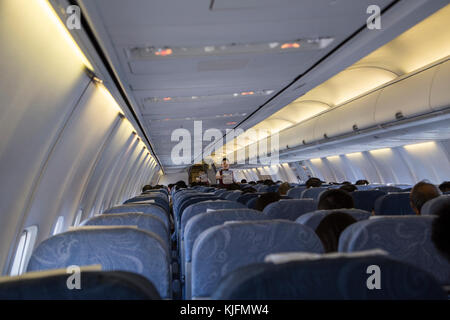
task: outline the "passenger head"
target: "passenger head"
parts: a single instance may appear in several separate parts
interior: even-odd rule
[[[441,195],[440,189],[433,184],[426,182],[421,181],[415,185],[412,189],[410,193],[410,204],[416,215],[420,215],[421,209],[424,204],[428,201]]]
[[[320,223],[317,227],[315,231],[322,243],[324,247],[326,253],[331,252],[336,252],[338,249],[338,243],[340,235],[344,229],[345,229],[350,225],[358,221],[350,215],[342,212],[335,212],[326,216]]]
[[[338,189],[346,191],[350,193],[356,191],[357,189],[358,188],[354,185],[350,184],[347,184],[343,185]]]
[[[342,185],[351,185],[351,182],[347,181],[345,181],[340,184]]]
[[[443,193],[450,192],[450,181],[446,181],[442,183],[439,186],[440,191]]]
[[[439,208],[438,212],[434,213],[439,216],[435,218],[432,224],[432,229],[431,238],[437,250],[450,262],[450,203],[447,204]]]
[[[188,188],[187,187],[186,183],[182,180],[181,180],[177,182],[176,183],[176,189],[184,188]]]
[[[264,186],[265,185],[270,185],[268,186],[275,184],[271,179],[267,179],[263,181]]]
[[[247,180],[245,179],[241,179],[240,183],[242,184],[246,184],[247,182]]]
[[[355,183],[355,185],[367,185],[370,183],[366,180],[357,180]]]
[[[142,192],[146,192],[147,191],[152,190],[152,186],[150,185],[146,185],[142,188]]]
[[[252,185],[256,185],[256,182],[254,181],[250,181],[249,184]]]
[[[266,206],[273,202],[276,202],[280,200],[281,199],[280,195],[276,192],[269,192],[262,195],[256,200],[255,207],[256,210],[263,211]]]
[[[229,163],[227,158],[223,158],[222,161],[222,167],[224,170],[228,170],[229,168]]]
[[[346,191],[338,189],[330,189],[322,192],[319,198],[318,205],[318,209],[321,210],[341,209],[344,208],[354,208],[354,202],[352,196]]]
[[[320,187],[322,185],[322,181],[320,179],[313,177],[311,178],[309,178],[306,182],[306,186],[307,188],[316,187]]]
[[[278,189],[278,193],[281,195],[286,195],[287,193],[290,188],[290,186],[288,182],[285,182],[281,184]]]

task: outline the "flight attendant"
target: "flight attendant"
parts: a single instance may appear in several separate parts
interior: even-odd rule
[[[216,179],[219,180],[219,185],[224,186],[230,185],[234,183],[234,177],[233,172],[229,167],[229,163],[227,158],[223,158],[222,163],[222,167],[216,174]]]

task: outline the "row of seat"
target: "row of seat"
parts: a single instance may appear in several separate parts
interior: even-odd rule
[[[169,199],[167,190],[161,189],[147,192],[126,201],[121,205],[110,208],[102,214],[83,221],[78,227],[63,233],[55,235],[41,242],[32,254],[27,267],[28,272],[66,268],[72,265],[81,266],[100,265],[102,271],[117,271],[130,272],[146,279],[147,282],[153,284],[157,294],[150,290],[151,295],[133,295],[129,296],[138,298],[142,296],[169,299],[173,297],[173,270],[170,234],[171,224]],[[114,285],[123,281],[127,282],[122,274],[120,280],[111,283],[107,281],[108,285]],[[89,276],[93,279],[97,279],[100,275],[95,273]],[[128,274],[125,278],[129,278]]]
[[[173,208],[173,222],[170,213],[169,195],[165,189],[151,191],[129,200],[122,205],[106,210],[104,214],[84,221],[82,227],[51,237],[40,244],[33,253],[27,270],[32,271],[64,268],[70,265],[101,265],[103,273],[89,273],[89,283],[97,283],[103,274],[106,285],[134,298],[146,297],[170,299],[174,289],[170,230],[174,224],[180,251],[181,274],[184,278],[186,298],[244,299],[249,298],[273,299],[280,298],[306,299],[385,298],[409,299],[420,298],[443,298],[441,284],[450,284],[450,265],[436,250],[430,240],[432,216],[372,217],[369,212],[356,209],[341,210],[351,215],[358,221],[344,231],[339,240],[340,255],[331,258],[321,255],[324,251],[321,241],[314,231],[322,219],[335,211],[329,210],[315,211],[315,201],[311,199],[289,199],[270,204],[263,212],[250,209],[239,201],[222,200],[212,188],[204,187],[207,192],[188,188],[171,192]],[[369,262],[382,266],[382,287],[395,286],[395,290],[382,291],[368,291],[365,281],[368,276],[364,269]],[[299,260],[281,264],[270,259],[271,255],[289,252],[297,256],[299,252],[315,254],[314,262]],[[130,272],[146,279],[141,284],[151,283],[147,291],[138,288],[122,274],[113,274],[118,270]],[[384,249],[390,256],[361,257],[358,252],[377,248]],[[291,213],[309,205],[310,210],[296,215]],[[427,205],[431,208],[440,205],[442,200],[433,199],[433,203]],[[351,279],[361,279],[365,282],[350,284]],[[400,271],[407,274],[394,277]],[[0,298],[4,287],[0,283]],[[96,291],[92,289],[92,297],[96,297]],[[406,286],[399,281],[409,281]],[[310,271],[315,266],[317,273]]]
[[[232,245],[234,239],[239,239],[240,233],[234,234],[231,230],[238,227],[239,223],[226,224],[230,221],[243,221],[260,220],[252,223],[240,223],[252,228],[257,228],[258,223],[265,223],[271,225],[281,222],[288,223],[287,221],[276,221],[271,217],[271,213],[283,214],[283,209],[291,206],[297,212],[303,203],[312,203],[312,199],[283,200],[270,204],[262,213],[254,210],[236,207],[237,202],[226,200],[214,201],[203,199],[203,201],[188,206],[181,216],[181,224],[178,232],[181,237],[182,270],[185,277],[186,295],[189,299],[191,290],[193,298],[203,298],[210,295],[214,286],[224,274],[230,271],[233,260],[230,254],[238,252],[242,249],[255,250],[255,247],[247,248],[246,244],[255,242],[250,238],[237,241],[234,248],[228,252],[223,244]],[[409,258],[405,255],[399,257],[411,263],[417,262],[420,267],[433,273],[442,283],[450,283],[450,275],[444,271],[449,266],[436,250],[430,251],[434,247],[428,238],[425,247],[423,242],[410,243]],[[388,247],[391,243],[396,241],[391,239],[401,235],[396,235],[392,228],[405,223],[413,227],[408,234],[423,240],[423,234],[412,232],[417,229],[430,231],[430,222],[434,217],[419,217],[411,216],[397,218],[409,218],[413,220],[390,220],[391,229],[387,228],[391,238],[386,238],[386,250],[395,253],[397,247]],[[308,228],[314,235],[313,229],[319,224],[321,219],[332,211],[320,211],[312,212],[292,217],[285,215],[283,219],[294,220]],[[368,212],[356,209],[349,210],[338,210],[349,213],[358,220],[366,220],[372,215]],[[270,238],[267,234],[255,230],[247,232],[257,237]],[[219,257],[216,263],[218,270],[205,270],[205,265],[214,266],[214,261],[207,260]],[[243,253],[240,257],[234,259],[236,263],[244,263],[246,257],[251,255]],[[213,233],[214,228],[222,231],[217,236]],[[214,234],[207,237],[202,234],[208,231]],[[221,257],[226,257],[230,263],[226,263]],[[196,259],[198,262],[198,268],[194,267]],[[425,258],[429,255],[433,255],[433,259]],[[345,251],[352,251],[355,249],[341,249]],[[368,243],[369,248],[376,244]],[[268,253],[262,252],[260,258]],[[208,275],[207,279],[203,279],[204,275]],[[370,225],[378,223],[371,221]],[[418,261],[412,261],[414,256]],[[417,223],[420,227],[414,227]],[[219,247],[223,251],[217,251]],[[435,269],[429,267],[435,265]],[[281,239],[279,243],[284,243]],[[206,256],[201,255],[206,252]],[[422,252],[427,252],[424,256]]]

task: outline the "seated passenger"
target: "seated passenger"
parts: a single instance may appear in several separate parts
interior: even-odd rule
[[[309,178],[306,182],[306,186],[307,188],[316,187],[320,187],[322,185],[322,181],[320,179],[313,177]]]
[[[414,186],[411,191],[410,196],[410,204],[416,215],[420,215],[421,208],[427,201],[437,197],[441,195],[440,189],[433,184],[427,182],[421,181]]]
[[[242,190],[242,194],[251,193],[255,193],[258,191],[255,188],[251,187],[247,187],[243,189]]]
[[[367,185],[370,183],[366,180],[362,180],[364,179],[361,180],[357,180],[355,183],[355,185]]]
[[[433,213],[439,217],[435,218],[432,224],[432,231],[431,238],[437,250],[442,253],[442,254],[450,263],[450,205],[446,203],[446,205],[439,208],[440,211]]]
[[[350,215],[342,212],[335,212],[328,215],[320,222],[315,231],[322,243],[326,252],[324,253],[335,252],[338,250],[338,243],[340,235],[348,226],[358,221]]]
[[[247,182],[247,180],[245,179],[241,179],[240,183],[242,184],[246,184]]]
[[[346,191],[338,189],[330,189],[332,190],[327,190],[321,193],[318,203],[318,210],[330,210],[335,209],[354,208],[354,202],[352,196]]]
[[[263,211],[266,206],[273,202],[276,202],[280,200],[281,198],[278,192],[269,192],[262,195],[256,200],[255,207],[256,210]]]
[[[347,181],[345,181],[340,184],[342,185],[351,185],[351,182]]]
[[[267,179],[263,181],[264,186],[265,185],[270,185],[268,186],[273,185],[275,184],[271,179]]]
[[[446,181],[442,183],[439,186],[440,191],[443,193],[450,192],[450,181]]]
[[[278,193],[281,195],[287,195],[287,193],[290,188],[290,186],[288,182],[285,182],[281,184],[278,189]]]
[[[356,191],[357,189],[358,188],[354,185],[350,184],[346,184],[342,186],[338,189],[346,191],[350,193]]]

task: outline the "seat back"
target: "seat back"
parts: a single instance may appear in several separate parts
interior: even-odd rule
[[[240,209],[223,209],[212,212],[204,212],[197,215],[187,222],[184,233],[184,243],[185,261],[190,262],[192,258],[192,249],[195,241],[200,234],[208,228],[223,224],[228,221],[237,221],[260,220],[265,220],[267,219],[265,215],[259,211],[246,208]]]
[[[354,218],[359,221],[367,219],[371,216],[371,213],[363,210],[355,209],[335,209],[333,210],[319,210],[307,213],[299,217],[296,222],[309,227],[314,230],[318,227],[321,221],[328,215],[334,212],[341,212],[346,213],[350,215]]]
[[[313,230],[290,221],[270,221],[246,222],[230,222],[210,228],[200,234],[195,241],[192,252],[192,298],[208,298],[213,292],[222,277],[240,267],[254,263],[264,261],[265,256],[272,253],[299,251],[322,253],[323,249],[321,242]]]
[[[316,201],[309,199],[287,199],[281,200],[271,203],[265,207],[263,212],[266,214],[269,219],[282,219],[294,221],[300,216],[306,213],[316,210],[317,206]]]
[[[167,229],[170,230],[170,220],[166,211],[159,206],[150,204],[146,205],[142,204],[128,204],[126,205],[122,205],[110,208],[104,211],[103,214],[111,214],[134,213],[141,213],[154,215],[163,221]]]
[[[258,196],[258,194],[254,193],[245,193],[247,194],[242,194],[238,197],[236,201],[242,204],[246,205],[248,201],[254,198],[257,198]]]
[[[246,202],[248,203],[246,204],[249,209],[255,209],[256,207],[256,202],[258,199],[259,195],[257,195],[257,197],[252,198]]]
[[[320,194],[328,189],[329,188],[323,187],[316,187],[314,188],[310,188],[306,189],[302,192],[301,197],[303,199],[308,198],[316,200],[318,199]]]
[[[138,274],[124,271],[82,271],[80,274],[82,290],[70,290],[67,285],[68,274],[64,268],[63,270],[51,272],[38,272],[28,273],[20,276],[10,277],[4,281],[0,280],[0,300],[160,300],[161,298],[156,288],[147,278]]]
[[[36,271],[65,268],[72,265],[84,266],[101,264],[102,271],[127,271],[140,274],[150,280],[156,287],[161,297],[166,298],[171,298],[171,278],[169,254],[165,245],[155,234],[135,228],[127,227],[84,227],[65,232],[51,237],[41,242],[32,254],[26,271]]]
[[[236,191],[233,191],[226,196],[226,200],[236,201],[242,193],[242,191],[238,190],[234,190]]]
[[[339,246],[338,250],[341,252],[351,252],[374,249],[378,248],[387,251],[392,257],[411,264],[431,273],[437,279],[444,284],[450,284],[450,264],[437,250],[431,240],[431,227],[434,216],[410,216],[398,217],[394,216],[392,217],[380,217],[357,222],[351,225],[343,231],[339,239]]]
[[[303,191],[306,190],[306,186],[302,186],[298,187],[295,187],[288,190],[287,195],[288,196],[294,199],[300,199]]]
[[[414,215],[415,213],[411,207],[410,202],[409,193],[399,192],[401,193],[389,193],[385,195],[378,198],[375,202],[374,210],[376,215]]]
[[[402,188],[397,187],[393,186],[380,186],[375,189],[388,193],[395,193],[404,191],[402,189]]]
[[[84,221],[80,226],[137,226],[137,228],[147,231],[152,232],[159,236],[162,241],[166,244],[168,249],[170,244],[169,231],[165,224],[161,219],[156,216],[151,214],[135,213],[124,213],[122,214],[112,214],[100,215],[89,219]]]
[[[421,215],[431,215],[435,214],[442,208],[450,203],[450,195],[443,195],[438,197],[437,197],[428,201],[422,206],[421,211]]]
[[[294,261],[279,264],[267,263],[253,264],[239,269],[227,275],[219,284],[211,298],[219,300],[410,300],[419,299],[446,300],[446,294],[435,279],[425,271],[403,262],[397,261],[384,255],[361,257],[357,255],[345,257],[340,256],[319,258],[310,260]],[[376,266],[381,270],[381,274],[379,286],[382,290],[370,289],[367,284],[369,275],[368,266]]]
[[[351,194],[354,200],[354,206],[355,208],[371,212],[374,210],[375,202],[379,197],[383,196],[387,193],[386,192],[379,190],[363,190],[359,191],[355,191]]]
[[[222,224],[228,221],[245,221],[264,220],[265,215],[259,211],[245,208],[243,209],[224,209],[211,212],[207,212],[201,213],[195,216],[187,222],[184,232],[184,240],[181,245],[182,255],[182,272],[185,277],[185,299],[191,299],[191,273],[192,249],[196,239],[201,233],[209,228]]]
[[[212,210],[229,209],[246,209],[246,206],[234,201],[224,200],[209,200],[200,202],[191,205],[185,209],[181,218],[181,226],[180,230],[181,238],[183,238],[184,232],[185,227],[188,221],[193,217],[197,215],[208,211],[208,209]]]

